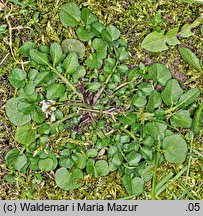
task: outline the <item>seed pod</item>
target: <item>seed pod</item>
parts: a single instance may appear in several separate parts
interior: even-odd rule
[[[203,102],[198,109],[196,111],[194,115],[194,117],[192,125],[192,130],[195,135],[199,134],[201,130],[201,125],[202,127],[201,123],[202,119],[203,107]]]

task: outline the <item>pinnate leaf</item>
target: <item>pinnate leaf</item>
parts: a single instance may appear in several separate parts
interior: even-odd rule
[[[167,44],[172,45],[176,45],[180,43],[178,39],[176,37],[177,30],[175,29],[176,30],[171,30],[165,34],[164,35],[164,31],[158,32],[155,31],[151,33],[146,36],[142,43],[142,48],[143,48],[149,51],[154,52],[158,52],[163,51],[168,49],[168,48]]]

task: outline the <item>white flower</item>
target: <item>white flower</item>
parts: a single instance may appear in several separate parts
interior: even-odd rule
[[[56,118],[54,112],[56,109],[57,108],[53,106],[55,103],[56,102],[52,100],[48,100],[46,101],[44,100],[39,103],[43,105],[42,106],[41,108],[44,113],[45,113],[47,119],[50,115],[51,117],[51,122],[56,121]]]
[[[54,113],[52,113],[51,116],[51,122],[52,122],[56,121],[56,118]]]

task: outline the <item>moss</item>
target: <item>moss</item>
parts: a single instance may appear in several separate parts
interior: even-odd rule
[[[123,36],[128,41],[130,50],[132,57],[128,65],[138,65],[141,61],[146,65],[156,62],[161,62],[167,65],[173,73],[176,78],[186,75],[190,78],[182,85],[193,87],[197,86],[203,91],[203,80],[202,75],[183,61],[179,54],[178,47],[170,47],[167,51],[159,53],[150,53],[142,49],[140,45],[145,36],[154,29],[154,17],[159,12],[162,16],[163,22],[160,23],[160,27],[165,30],[178,26],[181,28],[184,24],[190,23],[198,17],[202,11],[202,7],[195,5],[191,6],[180,1],[152,0],[141,1],[125,0],[88,0],[90,1],[77,0],[77,2],[83,6],[87,6],[106,24],[114,24],[120,29]],[[127,196],[120,177],[117,173],[113,173],[107,177],[96,179],[86,176],[84,180],[83,185],[80,189],[68,192],[57,188],[53,179],[53,173],[47,174],[29,172],[25,174],[16,173],[15,178],[16,183],[9,184],[1,180],[0,189],[0,199],[118,199]],[[74,32],[70,29],[63,28],[59,21],[58,10],[63,3],[68,1],[60,1],[56,0],[54,4],[52,0],[44,0],[30,1],[22,0],[23,6],[17,5],[12,5],[12,12],[10,3],[7,12],[11,12],[11,22],[13,27],[21,26],[30,28],[24,28],[20,30],[13,30],[13,47],[16,58],[20,61],[19,52],[19,48],[24,41],[32,40],[44,44],[49,44],[54,41],[60,41],[65,38],[75,38]],[[0,66],[0,76],[1,89],[0,104],[1,108],[0,113],[2,117],[0,128],[0,165],[0,179],[9,172],[6,168],[4,158],[7,151],[11,148],[17,145],[13,138],[13,132],[16,128],[12,128],[5,116],[4,106],[6,101],[15,93],[9,86],[7,78],[10,70],[18,65],[9,54]],[[174,199],[178,198],[185,199],[203,199],[202,178],[202,158],[193,152],[190,169],[190,174],[186,182],[186,173],[184,173],[176,180],[171,179],[168,184],[165,190],[159,195],[158,199]],[[182,168],[188,164],[189,155],[183,166],[166,163],[161,165],[158,171],[158,180],[162,179],[167,173],[172,172],[176,175]],[[192,49],[201,60],[202,58],[202,40],[195,36],[187,39],[181,39],[181,42]],[[0,43],[0,63],[9,52],[9,45],[8,47],[9,36],[7,32],[4,38]],[[201,154],[203,154],[203,137],[201,136],[196,138],[193,148]],[[149,182],[146,186],[146,196],[135,197],[137,199],[150,199],[150,190],[151,186]],[[199,28],[194,30],[195,35],[201,37],[201,33]],[[42,175],[42,181],[36,178],[35,174]],[[4,17],[0,12],[0,20]]]

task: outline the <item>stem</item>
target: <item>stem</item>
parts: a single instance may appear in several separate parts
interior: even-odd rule
[[[58,121],[51,124],[49,125],[53,127],[59,124],[60,123],[61,123],[69,119],[79,115],[78,113],[72,113],[62,119]]]
[[[160,150],[161,142],[158,138],[158,143],[156,156],[155,165],[153,177],[152,184],[152,193],[151,193],[153,201],[155,199],[156,191],[155,192],[156,186],[156,181],[157,171],[159,163],[160,155]]]
[[[186,102],[184,101],[179,104],[167,110],[165,110],[165,114],[168,114],[174,111],[184,104]]]
[[[126,82],[118,86],[114,91],[114,93],[120,89],[136,81],[137,79],[138,78],[134,79],[128,82]],[[136,83],[136,86],[142,82],[144,80],[142,79],[140,80]]]
[[[134,79],[128,82],[126,82],[118,86],[114,91],[115,92],[121,88],[125,87],[125,86],[130,84],[136,81],[136,79]]]
[[[113,112],[113,111],[117,109],[113,108],[108,109],[110,110],[102,110],[92,109],[88,109],[80,108],[80,110],[88,112],[100,113],[105,114],[111,115],[116,114],[118,114]]]
[[[124,127],[120,127],[120,129],[129,135],[135,140],[136,140],[136,137],[129,131],[125,128]]]
[[[190,146],[189,157],[188,166],[187,167],[186,178],[185,187],[187,185],[189,174],[192,157],[193,145],[193,134],[190,141]]]
[[[93,104],[96,104],[101,95],[105,89],[107,84],[108,84],[109,81],[115,70],[117,66],[117,62],[116,64],[112,70],[112,73],[108,75],[108,76],[105,82],[104,83],[103,87],[99,90],[97,94],[95,95]]]
[[[203,23],[203,14],[201,14],[200,17],[199,16],[196,20],[195,19],[193,23],[187,26],[188,27],[178,33],[177,36],[181,36],[182,33],[186,31],[196,27]]]
[[[48,66],[57,76],[61,78],[61,80],[71,88],[73,92],[77,95],[82,99],[83,99],[83,97],[81,93],[77,92],[76,88],[72,85],[70,81],[61,74],[53,67],[49,64],[48,65]]]
[[[108,83],[112,75],[112,72],[107,78],[103,86],[98,92],[95,96],[94,99],[94,105],[98,100],[106,87],[106,86]]]
[[[10,14],[11,10],[7,15],[7,0],[6,2],[2,2],[4,9],[4,14],[8,27],[9,39],[9,43],[8,43],[10,50],[10,52],[13,58],[16,63],[21,65],[26,64],[29,62],[20,62],[16,59],[13,49],[13,41],[12,43],[13,38],[12,31],[14,28],[13,29],[11,23],[9,19]],[[2,62],[1,63],[2,65]]]
[[[7,53],[5,57],[1,60],[0,64],[1,66],[6,59],[10,53]]]
[[[82,107],[86,108],[90,108],[91,107],[87,104],[83,103],[69,102],[65,102],[65,105],[70,106]]]

